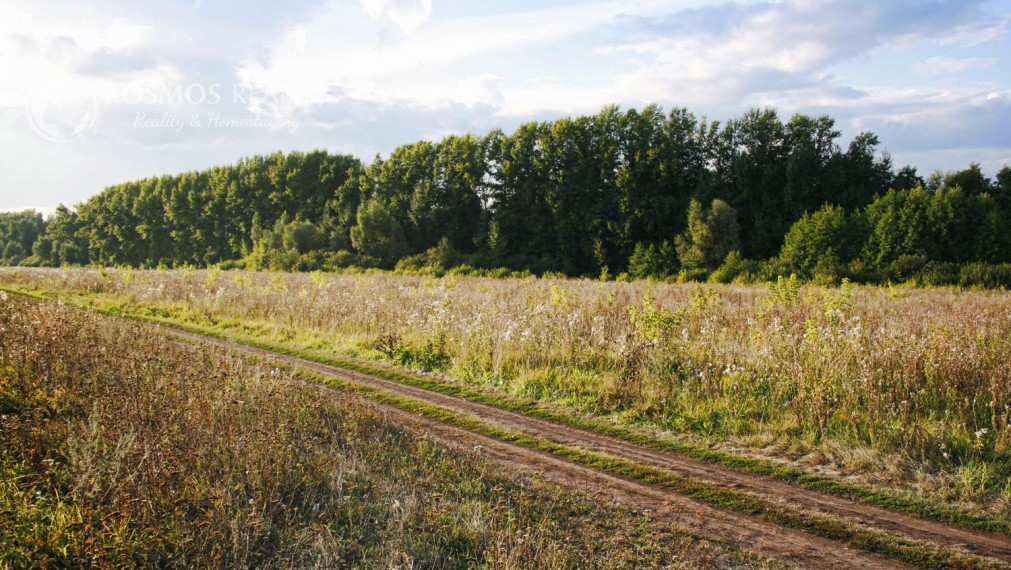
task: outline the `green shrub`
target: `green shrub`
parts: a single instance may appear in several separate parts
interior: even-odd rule
[[[915,280],[918,285],[923,286],[946,286],[959,284],[961,267],[957,264],[953,263],[930,261],[915,275]]]
[[[737,282],[746,283],[754,281],[755,275],[758,269],[758,264],[751,260],[744,259],[738,251],[733,251],[727,255],[722,265],[708,277],[710,282],[725,283]]]
[[[1011,263],[992,264],[986,263],[971,263],[962,266],[959,277],[959,285],[964,287],[983,288],[1011,288]]]
[[[925,267],[928,262],[927,256],[921,255],[915,255],[905,254],[900,256],[889,265],[885,273],[887,279],[897,282],[903,282],[909,280],[921,270]]]
[[[451,357],[447,349],[447,335],[446,331],[440,331],[434,338],[428,339],[420,349],[407,346],[400,346],[396,349],[395,358],[399,364],[406,367],[419,369],[428,372],[436,372],[445,370],[451,362]]]
[[[637,243],[628,263],[628,272],[634,279],[662,279],[672,275],[677,266],[677,258],[674,250],[669,243],[665,241],[661,245]]]

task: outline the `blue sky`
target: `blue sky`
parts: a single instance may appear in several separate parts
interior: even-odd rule
[[[35,208],[49,211],[59,203],[75,204],[117,182],[226,164],[251,154],[322,148],[370,159],[406,142],[498,128],[510,131],[523,122],[595,112],[605,105],[687,107],[697,115],[725,121],[753,107],[775,106],[785,118],[797,112],[835,117],[845,140],[866,129],[875,132],[897,165],[912,164],[924,175],[935,169],[961,169],[976,160],[990,176],[1011,158],[1011,1],[776,0],[772,1],[614,0],[543,2],[528,0],[295,0],[287,2],[75,0],[2,0],[0,18],[0,210]]]

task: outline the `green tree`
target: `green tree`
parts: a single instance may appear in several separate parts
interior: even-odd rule
[[[991,182],[989,178],[984,175],[980,164],[973,162],[970,167],[964,170],[946,174],[944,181],[944,188],[950,188],[959,187],[969,195],[974,195],[991,192]]]
[[[665,116],[660,106],[650,105],[641,111],[629,110],[623,116],[618,141],[620,148],[620,159],[616,182],[619,197],[619,251],[627,253],[629,247],[640,243],[653,244],[661,243],[681,232],[691,197],[700,191],[707,176],[712,144],[709,127],[704,120],[700,121],[686,109],[675,109]]]
[[[303,254],[318,250],[324,250],[327,246],[327,240],[325,236],[316,225],[306,221],[296,221],[282,227],[282,245],[285,250],[290,250]]]
[[[46,223],[41,214],[31,209],[19,212],[0,212],[0,244],[4,244],[2,250],[4,263],[10,265],[17,265],[32,251],[35,243],[45,233]]]
[[[25,258],[25,251],[20,243],[12,239],[8,241],[2,251],[2,262],[6,265],[17,265]]]
[[[719,267],[729,253],[740,249],[739,227],[735,210],[723,200],[715,199],[708,210],[704,209],[698,201],[691,200],[688,212],[686,231],[676,239],[675,247],[678,259],[685,269],[711,271]]]
[[[808,279],[816,276],[819,265],[825,268],[833,265],[848,264],[855,259],[860,252],[867,237],[866,227],[860,216],[851,217],[839,206],[825,205],[813,214],[804,214],[790,229],[784,239],[784,244],[780,252],[779,258],[786,270],[799,276]]]
[[[993,185],[992,195],[1000,207],[1006,215],[1011,215],[1011,167],[1004,165],[1001,170],[997,172]]]
[[[381,199],[371,199],[362,204],[357,213],[357,225],[350,230],[350,237],[353,247],[363,255],[371,257],[375,259],[384,266],[390,267],[399,259],[407,253],[407,246],[400,223],[396,220],[386,204]]]
[[[659,245],[639,243],[636,245],[628,263],[628,274],[637,279],[662,279],[675,273],[677,268],[677,257],[673,247],[666,241]]]
[[[550,166],[544,154],[545,141],[550,132],[550,123],[525,123],[509,136],[493,133],[489,137],[489,175],[494,181],[489,189],[490,195],[489,206],[502,249],[496,260],[499,265],[521,264],[534,270],[561,269],[556,266],[544,267],[546,261],[557,256],[558,248],[552,208],[548,200],[549,172]]]

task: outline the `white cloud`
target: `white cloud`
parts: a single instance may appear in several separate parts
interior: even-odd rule
[[[868,97],[838,106],[843,108],[855,106],[861,108],[861,116],[858,121],[858,126],[869,129],[875,125],[884,124],[906,126],[916,126],[962,130],[969,126],[965,116],[975,111],[989,107],[1011,108],[1011,90],[979,90],[966,88],[958,90],[906,89],[901,90],[879,89],[868,90]]]
[[[237,71],[242,83],[267,92],[283,92],[292,104],[290,111],[354,101],[429,109],[446,109],[457,106],[489,108],[494,116],[521,118],[550,112],[591,113],[610,103],[633,105],[658,102],[729,114],[750,106],[770,105],[799,110],[813,107],[842,110],[852,115],[888,108],[890,117],[874,116],[873,121],[919,121],[913,106],[923,103],[926,114],[948,110],[953,117],[979,93],[973,92],[945,106],[933,105],[931,91],[901,94],[878,89],[856,90],[837,83],[830,72],[832,66],[885,46],[908,46],[965,33],[970,27],[1000,30],[1000,24],[980,24],[971,6],[946,6],[941,11],[915,0],[903,5],[883,4],[873,0],[785,0],[776,2],[711,4],[698,1],[614,0],[488,16],[438,19],[422,1],[361,0],[360,9],[381,25],[396,21],[394,14],[419,14],[416,20],[391,37],[381,28],[363,28],[348,4],[336,4],[310,21],[291,28],[262,62],[247,59]],[[577,80],[559,69],[534,65],[529,69],[502,67],[502,58],[520,50],[543,50],[547,56],[564,40],[589,31],[612,31],[618,26],[635,40],[624,42],[595,41],[587,53],[572,53],[570,57],[599,59],[602,71]],[[936,68],[986,65],[988,60],[933,60]],[[498,62],[488,67],[466,65],[473,62]],[[906,101],[887,107],[889,98]],[[628,28],[640,21],[642,29]]]
[[[933,57],[915,63],[912,68],[917,74],[938,75],[949,75],[972,69],[982,69],[991,67],[998,61],[994,58],[963,58],[941,57]]]
[[[0,78],[0,107],[21,107],[38,102],[40,97],[55,99],[79,95],[73,92],[84,90],[99,98],[107,99],[126,89],[162,84],[180,79],[178,70],[161,65],[111,77],[96,77],[79,72],[94,56],[102,54],[129,54],[153,41],[154,29],[124,17],[103,16],[79,7],[67,7],[67,12],[57,19],[36,4],[13,2],[0,7]]]
[[[499,15],[462,17],[407,26],[404,35],[383,38],[379,30],[363,30],[345,4],[335,4],[312,20],[290,29],[276,45],[265,62],[245,59],[236,72],[243,84],[268,91],[285,92],[295,104],[304,107],[335,102],[348,98],[391,104],[397,103],[430,107],[483,104],[508,105],[509,89],[499,74],[491,71],[461,76],[454,72],[453,66],[456,62],[554,42],[609,23],[620,17],[655,14],[704,4],[703,0],[684,0],[672,3],[659,0],[607,0],[585,5],[548,8]],[[363,11],[374,19],[395,21],[395,17],[408,18],[404,14],[426,12],[424,3],[363,0]],[[495,86],[491,89],[486,78],[495,76]],[[474,90],[475,80],[483,85]]]
[[[993,41],[1006,35],[1011,22],[1011,18],[1006,14],[1002,14],[993,18],[969,23],[958,26],[944,39],[943,43],[970,46],[976,46]]]
[[[432,11],[432,0],[359,0],[363,10],[368,16],[378,21],[391,23],[403,30],[408,31],[413,30],[427,21]]]
[[[152,26],[142,25],[127,18],[117,17],[95,38],[90,38],[86,42],[81,44],[84,49],[92,53],[104,50],[115,52],[126,52],[146,44],[153,36]]]

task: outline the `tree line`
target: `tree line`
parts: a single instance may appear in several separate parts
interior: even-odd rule
[[[1006,166],[990,181],[975,163],[964,171],[933,174],[924,179],[910,165],[896,170],[874,133],[861,133],[843,148],[833,118],[798,114],[785,121],[772,109],[755,109],[724,123],[697,117],[684,108],[667,112],[654,104],[641,110],[607,107],[595,115],[524,124],[510,135],[498,130],[403,145],[368,165],[352,156],[316,151],[251,157],[230,166],[115,185],[72,209],[61,205],[48,221],[33,212],[3,215],[0,221],[3,263],[33,265],[220,266],[283,270],[376,267],[415,271],[460,266],[562,273],[575,276],[680,277],[684,279],[765,279],[792,272],[809,279],[878,281],[930,275],[935,282],[962,281],[963,266],[986,263],[990,272],[1011,261],[1011,170]]]

